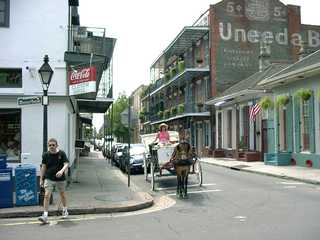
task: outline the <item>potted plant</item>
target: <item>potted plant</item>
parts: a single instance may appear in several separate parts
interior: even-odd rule
[[[163,111],[159,111],[158,113],[158,117],[161,119],[162,119],[164,114]]]
[[[289,96],[285,95],[280,95],[282,96],[278,96],[276,99],[276,103],[278,107],[284,106],[288,104],[290,100]]]
[[[180,60],[179,62],[178,60],[178,71],[180,74],[183,70],[184,72],[185,66],[185,61],[184,60]]]
[[[177,70],[176,67],[172,67],[170,70],[170,75],[171,79],[177,74]]]
[[[184,104],[179,104],[178,107],[178,113],[181,114],[184,112]]]
[[[168,82],[169,81],[171,77],[170,78],[170,73],[171,72],[167,71],[165,73],[165,81]]]
[[[142,121],[144,121],[145,113],[146,112],[142,111],[139,113],[139,119]]]
[[[259,104],[263,110],[266,110],[270,108],[273,108],[273,101],[268,97],[264,97],[260,100]]]
[[[297,91],[295,95],[300,98],[304,101],[310,100],[308,99],[310,98],[312,94],[312,90],[308,89],[301,89]]]
[[[175,106],[171,108],[171,116],[175,116],[177,113],[177,107]]]
[[[169,118],[170,116],[170,110],[165,110],[164,113],[165,118]]]

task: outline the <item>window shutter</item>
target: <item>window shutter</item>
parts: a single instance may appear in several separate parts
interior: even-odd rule
[[[295,152],[298,153],[301,151],[300,140],[300,101],[301,101],[299,97],[294,97],[294,132]]]
[[[275,113],[274,125],[275,127],[274,131],[275,137],[275,152],[279,152],[280,148],[280,147],[279,143],[280,145],[279,137],[280,139],[279,128],[280,130],[279,125],[279,111],[280,111],[278,107],[276,107],[274,111]]]
[[[313,92],[309,100],[309,117],[310,135],[310,152],[313,153],[315,152],[315,127],[314,110],[314,94]]]
[[[268,142],[267,147],[268,145],[268,153],[274,153],[276,148],[275,145],[274,141],[275,141],[274,124],[274,115],[273,117],[274,112],[272,110],[268,110],[267,130]]]
[[[293,108],[292,97],[290,97],[289,103],[285,106],[287,106],[286,119],[286,128],[287,146],[287,151],[289,152],[293,152],[293,118],[292,111],[293,113]]]

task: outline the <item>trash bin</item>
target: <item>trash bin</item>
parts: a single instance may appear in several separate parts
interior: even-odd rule
[[[19,165],[19,166],[15,168],[15,178],[16,200],[16,206],[20,206],[37,205],[38,203],[38,189],[37,182],[36,167],[30,164],[27,164],[23,165]]]
[[[13,187],[12,172],[12,168],[8,168],[4,169],[0,169],[0,208],[6,208],[13,207]]]
[[[7,155],[5,154],[0,154],[0,169],[5,169],[7,166]]]

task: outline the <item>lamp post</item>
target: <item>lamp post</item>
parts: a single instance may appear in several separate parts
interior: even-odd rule
[[[44,55],[44,62],[43,64],[38,71],[40,76],[43,90],[43,96],[42,100],[43,110],[43,152],[47,152],[48,129],[47,124],[47,116],[48,96],[48,89],[54,72],[53,71],[48,63],[49,59],[48,55]]]

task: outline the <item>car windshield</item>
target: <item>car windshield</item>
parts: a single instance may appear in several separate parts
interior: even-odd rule
[[[134,155],[143,154],[145,153],[145,149],[143,145],[141,146],[134,146],[130,147],[130,155]]]

